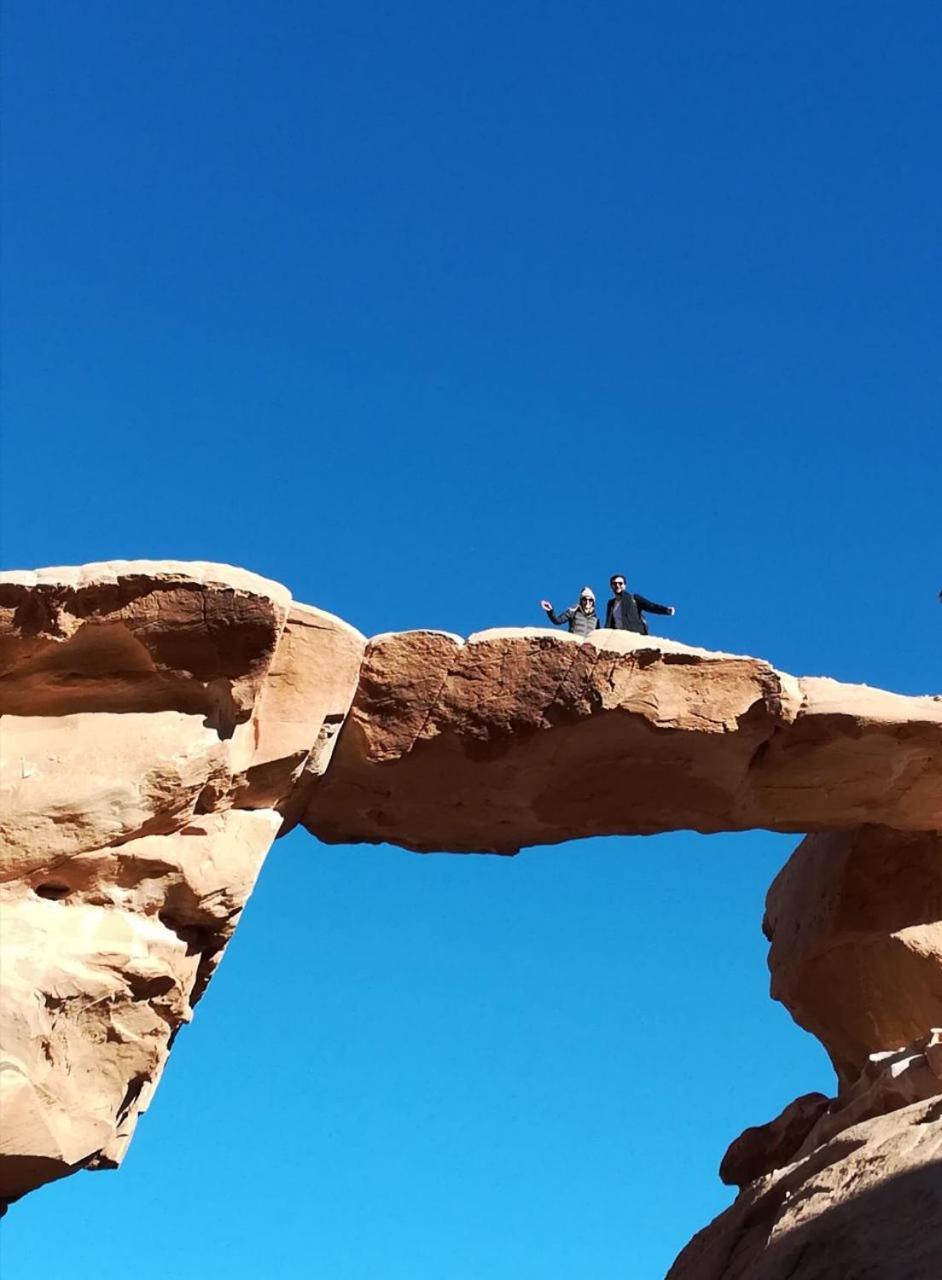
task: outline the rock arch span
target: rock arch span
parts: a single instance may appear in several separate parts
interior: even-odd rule
[[[603,632],[585,642],[537,629],[495,630],[464,639],[430,630],[366,638],[340,619],[292,600],[286,588],[230,566],[167,562],[115,563],[7,574],[0,581],[2,1020],[0,1195],[8,1201],[78,1169],[117,1166],[164,1067],[173,1038],[209,982],[274,838],[299,823],[327,842],[386,841],[421,851],[515,853],[520,847],[591,835],[765,828],[809,834],[771,888],[766,915],[774,995],[828,1047],[839,1080],[837,1098],[805,1097],[731,1145],[721,1175],[743,1189],[734,1205],[687,1247],[671,1273],[678,1278],[851,1275],[859,1251],[891,1247],[870,1218],[857,1220],[846,1188],[895,1215],[892,1250],[909,1249],[906,1275],[937,1274],[942,1242],[942,934],[942,701],[788,675],[755,658],[714,653],[651,637]],[[908,1196],[919,1186],[921,1227],[906,1234]]]

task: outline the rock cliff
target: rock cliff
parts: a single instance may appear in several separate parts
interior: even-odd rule
[[[285,588],[228,566],[122,563],[7,575],[0,585],[0,926],[3,948],[0,1018],[0,1197],[8,1200],[75,1169],[117,1164],[162,1072],[172,1040],[213,974],[273,839],[326,763],[353,695],[364,641],[350,626],[318,610],[293,604]]]
[[[416,850],[504,852],[584,835],[761,827],[809,834],[770,889],[765,920],[774,995],[825,1044],[837,1069],[837,1096],[806,1095],[734,1142],[722,1163],[722,1178],[741,1189],[734,1205],[693,1240],[670,1272],[674,1280],[821,1280],[856,1275],[930,1277],[942,1263],[942,896],[942,701],[787,675],[757,659],[709,652],[651,637],[604,632],[584,642],[534,629],[484,632],[465,641],[442,632],[412,632],[366,640],[343,621],[292,600],[284,587],[225,565],[117,562],[9,575],[0,580],[0,927],[3,941],[0,1196],[8,1201],[72,1170],[116,1165],[167,1061],[170,1044],[214,973],[274,837],[298,822],[327,842],[390,841]]]

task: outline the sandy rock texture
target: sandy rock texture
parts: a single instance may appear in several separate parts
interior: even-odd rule
[[[771,994],[788,1008],[795,1020],[825,1044],[842,1085],[854,1082],[872,1054],[912,1042],[928,1026],[942,1025],[942,832],[900,832],[881,827],[866,827],[858,830],[810,836],[802,842],[771,886],[767,898],[764,928],[770,943]]]
[[[77,1168],[117,1165],[162,1072],[174,1032],[187,1021],[231,934],[282,819],[273,810],[229,811],[193,818],[176,833],[145,836],[45,865],[0,887],[0,917],[3,937],[2,1032],[0,1195],[9,1200]]]
[[[942,1267],[942,1030],[934,1028],[909,1047],[871,1055],[854,1084],[832,1100],[811,1094],[792,1103],[771,1123],[748,1130],[732,1144],[721,1166],[721,1176],[743,1188],[734,1204],[689,1243],[670,1271],[668,1280],[841,1280],[857,1276],[881,1280],[934,1280]]]
[[[933,1028],[910,1046],[870,1055],[856,1080],[833,1099],[817,1093],[804,1095],[786,1106],[777,1118],[766,1124],[749,1128],[730,1145],[719,1168],[722,1181],[742,1188],[773,1171],[784,1168],[809,1155],[853,1125],[942,1094],[942,1028]]]
[[[942,1100],[937,1092],[930,1098],[853,1123],[790,1164],[749,1183],[731,1207],[691,1241],[668,1272],[668,1280],[918,1280],[936,1280],[942,1270]]]
[[[837,1280],[857,1276],[881,1280],[927,1280],[942,1275],[942,954],[942,833],[900,832],[877,826],[806,837],[769,889],[764,929],[770,941],[771,993],[829,1050],[840,1090],[834,1099],[811,1093],[793,1101],[773,1121],[749,1128],[731,1145],[719,1167],[722,1180],[741,1189],[735,1204],[690,1242],[670,1273],[671,1280]]]
[[[368,647],[358,690],[330,769],[314,789],[303,821],[324,841],[387,841],[418,850],[514,852],[523,846],[603,834],[643,834],[685,828],[709,832],[757,827],[798,832],[841,829],[871,823],[925,832],[942,828],[942,701],[914,698],[823,679],[796,679],[757,659],[712,653],[651,637],[604,631],[584,641],[542,630],[482,632],[466,641],[445,633],[422,631],[376,637]]]
[[[771,943],[772,994],[828,1048],[838,1074],[836,1098],[806,1094],[732,1143],[720,1175],[740,1192],[733,1206],[691,1242],[670,1272],[672,1280],[928,1280],[942,1274],[942,749],[942,701],[787,675],[754,658],[715,653],[652,637],[604,631],[585,641],[537,629],[488,631],[468,639],[426,630],[365,639],[343,621],[292,600],[286,588],[226,565],[116,562],[0,577],[0,1203],[80,1168],[115,1166],[157,1084],[176,1032],[190,1017],[231,938],[273,838],[299,821],[327,842],[387,841],[415,849],[513,853],[520,847],[590,835],[766,828],[809,833],[769,891],[764,928]]]
[[[364,642],[354,628],[318,610],[293,604],[286,588],[229,566],[159,562],[117,562],[74,569],[9,574],[0,579],[0,935],[4,949],[0,989],[0,1199],[9,1200],[75,1169],[116,1164],[161,1074],[174,1034],[187,1019],[216,967],[275,835],[302,809],[307,788],[325,767],[355,688]]]

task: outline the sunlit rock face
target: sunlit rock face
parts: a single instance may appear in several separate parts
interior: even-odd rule
[[[10,1199],[81,1166],[117,1165],[163,1070],[174,1032],[188,1020],[232,933],[282,818],[272,810],[232,810],[192,817],[176,832],[141,837],[34,866],[0,886],[0,918],[3,938],[2,1033],[0,1196]]]
[[[0,936],[4,948],[0,997],[0,1198],[8,1200],[75,1169],[117,1163],[163,1069],[172,1039],[205,988],[233,931],[270,845],[326,764],[355,687],[364,640],[348,625],[316,609],[294,605],[286,588],[228,566],[124,562],[75,569],[9,574],[0,583]]]
[[[825,1044],[842,1084],[853,1083],[874,1052],[891,1050],[915,1040],[927,1027],[942,1025],[942,833],[903,833],[880,827],[866,827],[855,831],[811,836],[802,842],[769,889],[764,927],[770,940],[771,995],[784,1003],[797,1022]]]
[[[668,1273],[668,1280],[844,1280],[864,1276],[880,1280],[936,1280],[942,1259],[942,1097],[936,1096],[852,1124],[789,1164],[747,1184],[733,1205],[689,1243]]]
[[[330,769],[313,791],[304,821],[312,832],[327,841],[387,841],[420,850],[514,852],[522,846],[604,834],[643,834],[688,828],[706,833],[760,827],[784,831],[834,830],[874,822],[909,831],[942,828],[942,703],[932,698],[910,698],[822,679],[796,679],[756,659],[724,655],[624,632],[601,632],[585,641],[543,631],[485,631],[466,642],[445,633],[415,632],[378,637],[369,644],[354,704]]]
[[[802,1160],[852,1126],[919,1102],[930,1101],[942,1093],[942,1029],[934,1028],[911,1045],[870,1055],[854,1082],[833,1099],[817,1093],[805,1095],[788,1104],[776,1118],[763,1125],[749,1128],[729,1146],[719,1168],[723,1182],[743,1188],[769,1174]]]
[[[490,631],[465,640],[436,631],[365,638],[338,618],[293,601],[285,588],[226,565],[120,562],[0,578],[0,1040],[0,1199],[9,1200],[73,1170],[116,1165],[160,1077],[176,1031],[190,1018],[230,939],[274,837],[299,822],[328,842],[389,841],[412,849],[498,852],[589,835],[747,829],[811,832],[771,886],[766,913],[773,995],[828,1048],[838,1073],[837,1096],[804,1095],[733,1142],[722,1162],[721,1177],[741,1190],[734,1205],[694,1239],[675,1264],[672,1280],[841,1280],[854,1275],[921,1280],[942,1275],[942,701],[787,675],[754,658],[715,653],[652,637],[605,631],[583,641],[541,630]]]
[[[942,1271],[942,834],[865,827],[852,831],[807,837],[770,887],[764,926],[770,941],[771,993],[826,1046],[838,1073],[838,1096],[806,1095],[787,1105],[776,1119],[748,1129],[730,1146],[719,1168],[723,1181],[741,1188],[734,1205],[691,1241],[670,1273],[670,1280],[762,1280],[778,1276],[806,1280],[839,1280],[854,1275],[931,1280]]]
[[[934,1028],[910,1047],[871,1055],[855,1082],[834,1099],[809,1094],[788,1105],[774,1121],[748,1130],[730,1146],[720,1168],[723,1180],[742,1188],[734,1204],[689,1242],[669,1273],[668,1280],[769,1280],[794,1276],[795,1280],[840,1280],[857,1275],[883,1280],[933,1280],[942,1262],[942,1029]]]

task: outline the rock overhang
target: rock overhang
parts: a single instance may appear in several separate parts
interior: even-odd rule
[[[174,1035],[191,1013],[224,953],[268,850],[330,755],[354,691],[365,640],[352,626],[320,610],[293,603],[286,587],[223,565],[123,561],[72,569],[9,574],[0,578],[0,928],[5,951],[0,996],[0,1091],[4,1122],[0,1143],[0,1200],[10,1200],[79,1168],[113,1167],[119,1161],[163,1071]]]

